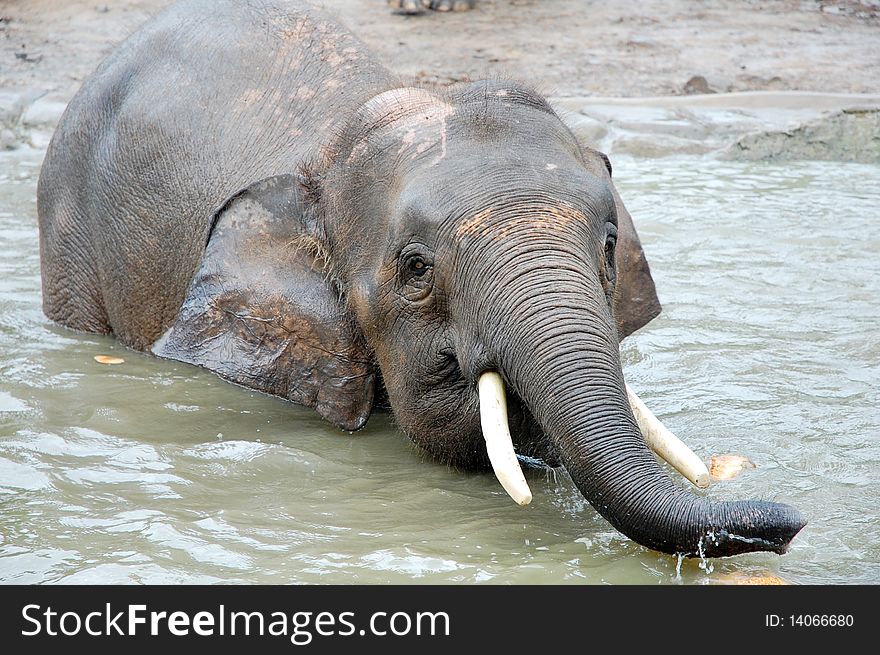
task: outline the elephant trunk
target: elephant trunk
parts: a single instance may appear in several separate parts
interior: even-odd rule
[[[785,552],[789,543],[806,522],[796,509],[782,504],[756,501],[714,502],[681,488],[665,473],[645,443],[628,402],[618,352],[617,338],[597,272],[558,261],[558,254],[530,254],[528,268],[508,278],[504,289],[496,288],[482,297],[490,299],[480,306],[482,324],[494,326],[484,335],[488,369],[496,368],[507,384],[520,396],[545,433],[552,438],[562,462],[580,491],[599,513],[626,536],[645,546],[665,553],[712,557],[755,551]]]

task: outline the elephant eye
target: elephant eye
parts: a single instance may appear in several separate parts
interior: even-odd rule
[[[412,276],[422,276],[428,271],[428,267],[424,259],[419,256],[411,257],[408,262],[408,270]]]
[[[402,293],[407,300],[414,301],[420,300],[426,297],[431,293],[433,286],[433,258],[418,245],[412,244],[400,253],[398,266]]]

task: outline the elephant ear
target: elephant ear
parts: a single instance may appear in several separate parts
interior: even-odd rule
[[[280,175],[257,182],[230,199],[216,214],[214,226],[201,263],[175,322],[151,348],[156,355],[205,367],[230,381],[313,408],[326,420],[345,431],[361,429],[371,412],[376,382],[375,366],[360,330],[326,271],[326,262],[308,206],[307,194],[301,179],[294,175]]]
[[[617,265],[617,278],[612,303],[612,309],[617,324],[619,340],[622,340],[654,319],[661,311],[661,307],[647,260],[631,217],[622,202],[617,191],[612,185],[618,216],[618,236],[615,257]]]
[[[618,234],[615,255],[617,270],[617,277],[612,300],[612,309],[618,329],[618,339],[622,340],[648,323],[661,312],[661,306],[657,296],[654,281],[631,216],[624,205],[611,179],[612,169],[609,159],[605,154],[588,147],[582,147],[585,162],[597,175],[607,176],[614,198],[618,219]]]

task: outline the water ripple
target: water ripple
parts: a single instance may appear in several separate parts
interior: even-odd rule
[[[876,519],[876,490],[880,481],[880,396],[880,167],[826,162],[773,164],[724,162],[693,158],[615,161],[616,181],[638,225],[664,307],[661,317],[621,347],[626,377],[667,424],[704,457],[731,452],[749,457],[758,466],[704,493],[719,500],[749,497],[789,502],[807,513],[810,523],[782,559],[757,553],[715,563],[711,574],[692,561],[681,562],[644,549],[619,534],[587,504],[565,473],[540,468],[526,471],[535,501],[525,510],[513,505],[492,476],[456,471],[427,460],[397,432],[390,417],[378,413],[358,435],[339,434],[309,410],[233,386],[200,369],[127,351],[111,338],[73,333],[50,323],[40,311],[39,259],[34,208],[34,173],[42,153],[26,149],[0,153],[0,505],[0,582],[96,583],[431,582],[708,584],[763,576],[795,583],[880,582],[880,524]],[[126,363],[109,368],[93,361],[97,354],[120,355]]]

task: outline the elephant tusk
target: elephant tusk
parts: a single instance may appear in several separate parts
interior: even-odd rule
[[[708,470],[702,460],[677,437],[662,424],[630,387],[626,385],[627,396],[636,421],[649,448],[677,470],[698,488],[705,488],[709,486],[710,478]]]
[[[514,451],[508,425],[506,400],[503,380],[497,372],[489,371],[480,375],[478,382],[481,422],[482,430],[491,464],[495,474],[504,489],[517,504],[524,506],[531,502],[532,495]]]

